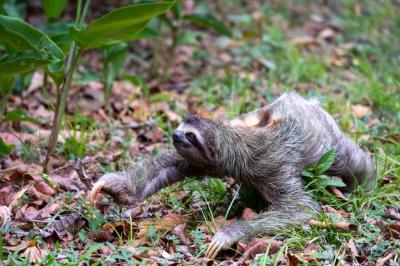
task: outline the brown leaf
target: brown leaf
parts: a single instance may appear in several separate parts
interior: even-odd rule
[[[41,259],[45,257],[48,254],[47,251],[40,249],[39,245],[38,247],[35,240],[31,240],[30,242],[29,240],[28,247],[25,249],[26,250],[19,255],[24,258],[30,256],[29,261],[31,263],[39,263]]]
[[[353,113],[356,118],[360,118],[359,119],[372,114],[372,111],[370,107],[361,105],[359,104],[357,104],[352,106]]]
[[[300,265],[301,260],[302,261],[301,257],[297,254],[289,252],[286,255],[286,266],[295,266]]]
[[[327,206],[323,206],[324,211],[329,213],[333,213],[340,216],[344,218],[349,218],[353,217],[353,214],[352,213],[348,213],[343,210],[337,210],[330,206],[326,205]]]
[[[36,189],[38,191],[46,195],[48,195],[52,196],[56,195],[56,191],[45,182],[46,181],[41,180],[36,182],[35,182],[34,186]]]
[[[46,229],[42,231],[42,233],[46,238],[54,233],[56,233],[60,238],[67,233],[71,233],[72,231],[77,230],[76,231],[82,228],[86,222],[86,221],[81,218],[78,214],[74,213],[71,214],[58,217],[58,220],[54,220]]]
[[[224,226],[231,224],[234,221],[232,220],[224,220],[226,219],[222,216],[219,216],[214,219],[214,222],[210,222],[202,224],[199,228],[207,233],[214,233],[216,232]]]
[[[12,185],[13,184],[1,184],[0,191],[0,205],[3,205],[8,206],[12,201],[15,193],[17,189],[17,187]]]
[[[348,201],[348,199],[338,188],[333,186],[329,186],[329,190],[337,197],[345,201]]]
[[[171,232],[171,233],[178,237],[182,244],[183,244],[189,247],[190,243],[185,233],[186,224],[178,224]]]
[[[254,258],[256,254],[259,254],[265,252],[268,248],[269,250],[269,254],[273,254],[276,253],[283,244],[283,242],[278,240],[269,239],[263,238],[254,238],[248,245],[245,250],[242,256],[238,261],[239,265],[245,262],[246,260]]]
[[[20,205],[21,203],[22,196],[26,193],[26,191],[30,189],[33,185],[33,183],[31,183],[29,184],[23,188],[17,193],[13,196],[12,202],[10,203],[9,208],[12,210]]]
[[[98,231],[90,233],[90,236],[94,241],[99,242],[105,242],[110,241],[114,239],[113,232],[113,231],[110,227],[109,229],[105,229]]]
[[[297,46],[308,46],[315,45],[317,44],[317,40],[314,38],[310,36],[298,36],[300,37],[296,37],[291,40],[292,44],[293,44]]]
[[[382,215],[382,217],[391,219],[395,220],[400,221],[400,207],[394,207],[387,209]]]
[[[255,218],[259,215],[251,209],[250,208],[246,208],[243,210],[242,217],[244,219],[250,219]]]
[[[37,218],[39,214],[39,210],[32,206],[28,206],[25,208],[24,209],[22,213],[24,218],[28,220],[33,220]]]
[[[395,223],[389,224],[384,221],[380,220],[379,220],[375,222],[375,225],[379,227],[385,239],[388,240],[392,238],[399,239],[400,239],[400,223]]]
[[[42,209],[40,214],[40,218],[45,219],[50,217],[51,215],[59,210],[61,206],[59,202],[58,204],[57,202],[55,203],[51,203],[47,205]]]
[[[350,239],[347,245],[347,250],[349,254],[350,254],[352,258],[355,258],[359,256],[358,252],[353,239]]]

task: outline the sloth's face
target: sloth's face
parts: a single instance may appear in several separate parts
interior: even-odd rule
[[[183,123],[173,132],[172,137],[174,146],[179,154],[192,164],[199,167],[212,166],[215,162],[215,157],[216,151],[215,139],[212,128],[213,121],[193,116],[185,116]]]

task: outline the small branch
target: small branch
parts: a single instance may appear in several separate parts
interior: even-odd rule
[[[348,199],[337,187],[331,186],[330,185],[329,189],[335,196],[345,201],[348,201]]]

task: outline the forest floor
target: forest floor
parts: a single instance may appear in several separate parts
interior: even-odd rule
[[[171,34],[166,28],[160,40],[141,40],[130,44],[128,58],[123,72],[114,83],[112,94],[106,101],[111,105],[111,115],[105,109],[100,53],[92,50],[84,54],[74,79],[58,144],[50,162],[51,170],[47,175],[43,173],[42,163],[46,150],[53,114],[56,90],[53,84],[43,84],[43,73],[39,70],[28,80],[23,80],[8,102],[7,111],[22,107],[32,119],[16,122],[5,122],[0,125],[0,137],[14,148],[11,155],[0,157],[0,219],[2,223],[0,243],[0,261],[7,265],[23,265],[33,263],[45,265],[75,265],[82,261],[92,265],[128,264],[195,265],[231,264],[246,265],[398,265],[400,261],[400,63],[400,5],[394,1],[344,1],[319,1],[301,5],[288,1],[273,1],[269,4],[262,4],[258,1],[200,1],[197,5],[185,4],[186,9],[209,9],[232,30],[232,37],[223,36],[214,31],[184,23],[179,28],[180,42],[172,48]],[[133,167],[135,161],[172,149],[171,134],[187,111],[211,118],[230,118],[270,103],[286,90],[295,90],[306,98],[317,97],[321,106],[331,114],[345,133],[373,155],[378,171],[377,187],[368,193],[361,189],[344,195],[331,188],[321,186],[310,189],[313,196],[323,207],[323,213],[314,219],[321,223],[272,236],[260,236],[249,242],[240,242],[218,255],[214,262],[204,258],[204,253],[215,230],[233,219],[246,219],[258,214],[244,206],[236,196],[237,186],[229,177],[222,179],[187,180],[164,189],[139,205],[121,208],[105,197],[93,207],[86,201],[90,187],[103,173]],[[92,182],[83,183],[74,167],[77,157],[81,160]]]

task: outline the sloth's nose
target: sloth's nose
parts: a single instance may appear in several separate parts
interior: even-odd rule
[[[172,135],[172,137],[173,141],[177,142],[182,141],[182,140],[184,136],[184,132],[179,130],[175,130]]]

